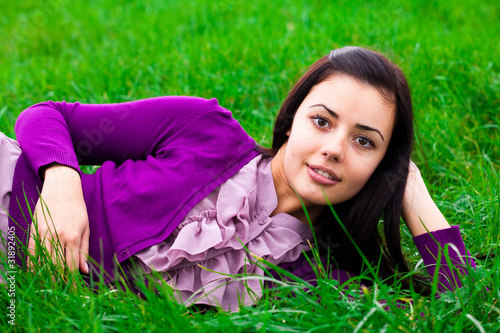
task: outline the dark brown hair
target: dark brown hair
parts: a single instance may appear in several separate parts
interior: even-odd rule
[[[378,265],[378,276],[383,279],[394,276],[395,271],[402,273],[409,272],[401,250],[400,231],[401,207],[405,188],[413,142],[413,114],[410,90],[403,72],[394,64],[381,54],[364,48],[350,46],[334,50],[314,63],[295,85],[286,98],[278,114],[273,132],[273,142],[270,154],[275,155],[288,138],[286,134],[291,127],[297,109],[314,86],[335,75],[347,76],[377,89],[386,100],[395,106],[396,114],[394,127],[388,149],[383,159],[361,191],[348,201],[334,206],[335,210],[351,236],[362,251],[363,255],[373,264]],[[330,210],[326,209],[319,221],[320,227],[318,236],[324,249],[328,249],[339,267],[358,274],[363,266],[362,258],[334,218]],[[379,233],[378,225],[383,219],[383,239]]]

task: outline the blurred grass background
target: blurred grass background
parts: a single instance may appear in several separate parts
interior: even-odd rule
[[[81,0],[13,1],[0,0],[0,131],[15,138],[13,128],[17,115],[32,104],[47,100],[78,101],[84,103],[112,103],[163,95],[188,95],[217,98],[222,106],[230,109],[246,130],[261,144],[270,146],[274,118],[288,91],[310,64],[334,48],[350,45],[364,46],[384,52],[405,71],[411,85],[418,133],[414,160],[419,165],[434,198],[451,223],[460,225],[468,248],[490,269],[498,269],[500,236],[499,125],[500,43],[499,2],[490,0],[464,1],[325,1],[321,0],[265,1],[141,1]],[[204,317],[195,317],[192,328],[214,326]],[[29,313],[36,321],[44,322],[35,306]],[[222,327],[225,316],[210,318]],[[415,256],[411,243],[404,243],[410,256]],[[48,322],[52,324],[61,320],[56,313]],[[485,321],[498,324],[498,316]],[[114,330],[112,326],[94,331]],[[36,302],[26,294],[26,302]],[[491,302],[498,302],[498,294]],[[237,319],[229,316],[230,323]]]

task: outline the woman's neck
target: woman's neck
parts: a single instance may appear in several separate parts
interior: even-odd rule
[[[271,162],[271,168],[275,190],[277,195],[277,205],[271,216],[281,213],[285,213],[295,217],[305,224],[309,224],[305,211],[299,198],[286,178],[284,173],[282,160],[280,155],[281,149]],[[307,202],[303,202],[306,208],[313,225],[315,225],[321,212],[323,211],[324,207],[310,204]]]

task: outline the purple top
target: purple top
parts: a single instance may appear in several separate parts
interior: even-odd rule
[[[26,245],[28,226],[31,222],[26,201],[30,203],[30,210],[34,209],[42,183],[39,176],[39,169],[43,166],[55,162],[70,166],[80,171],[79,164],[102,165],[93,175],[82,174],[82,185],[90,223],[90,255],[110,274],[114,269],[113,255],[120,263],[134,253],[166,239],[191,209],[197,203],[245,165],[258,154],[255,143],[232,117],[231,112],[219,106],[216,99],[208,100],[190,97],[160,97],[118,104],[92,104],[47,102],[34,105],[20,114],[15,127],[18,141],[23,151],[15,168],[12,195],[9,212],[18,225],[16,235]],[[18,256],[18,264],[23,263]]]
[[[256,258],[261,258],[275,265],[297,261],[303,251],[311,250],[307,240],[312,240],[312,231],[310,227],[289,214],[282,213],[270,216],[278,204],[270,164],[271,160],[260,155],[255,158],[229,179],[197,204],[171,235],[166,240],[134,254],[138,259],[135,263],[140,268],[139,273],[149,273],[153,270],[161,272],[166,282],[173,286],[175,298],[187,305],[197,303],[223,307],[227,311],[235,311],[241,305],[249,305],[262,296],[264,269],[265,265]]]
[[[212,299],[199,295],[190,301],[226,307],[243,291],[237,286],[217,294],[214,275],[198,267],[199,262],[216,269],[226,265],[230,274],[252,273],[263,275],[263,270],[248,262],[249,258],[242,244],[259,256],[290,271],[306,280],[316,278],[309,264],[299,252],[307,250],[306,239],[312,235],[308,227],[286,213],[269,217],[277,203],[268,159],[261,159],[254,142],[231,116],[230,112],[220,107],[215,99],[209,100],[187,97],[160,97],[126,103],[94,105],[48,102],[35,105],[22,112],[16,124],[16,133],[23,152],[16,165],[9,212],[17,224],[16,234],[25,245],[29,223],[29,209],[33,210],[42,184],[38,174],[42,166],[55,162],[73,167],[81,173],[78,164],[103,164],[94,175],[82,174],[82,185],[90,223],[90,256],[105,269],[107,281],[113,278],[114,255],[120,263],[134,254],[144,272],[154,269],[166,272],[169,280],[175,282],[184,301],[201,288],[214,294]],[[457,226],[413,238],[432,276],[440,249],[433,238],[443,247],[450,243],[452,263],[461,264],[460,272],[466,273],[464,262],[475,268],[473,259],[461,259],[467,254]],[[440,287],[451,289],[460,285],[458,278],[442,259],[439,274]],[[331,276],[345,282],[348,278],[349,272],[337,268]],[[190,269],[199,280],[179,278],[178,271]],[[202,231],[210,237],[202,237],[197,231]],[[214,262],[222,257],[226,263]]]

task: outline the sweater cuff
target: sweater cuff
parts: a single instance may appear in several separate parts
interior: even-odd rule
[[[432,263],[436,261],[439,251],[440,247],[443,248],[447,244],[453,244],[457,247],[459,252],[463,255],[465,252],[465,246],[461,237],[459,226],[452,226],[452,227],[444,229],[433,231],[429,233],[425,233],[421,235],[414,237],[413,240],[423,259],[425,264]]]
[[[56,163],[67,166],[71,167],[77,171],[81,177],[82,172],[81,171],[75,154],[62,150],[49,150],[35,155],[29,159],[32,168],[35,172],[38,177],[40,177],[39,170],[42,167],[48,165],[52,163]]]
[[[463,276],[468,274],[467,267],[476,268],[474,260],[470,257],[470,253],[466,251],[464,243],[461,236],[459,226],[452,226],[452,227],[431,232],[414,237],[413,240],[417,248],[421,255],[425,265],[428,269],[430,276],[434,276],[435,269],[439,267],[439,280],[441,289],[445,288],[450,290],[461,286],[460,280],[455,271],[456,268]],[[446,258],[448,256],[453,267],[449,267]],[[439,263],[437,261],[441,250],[441,259]]]

